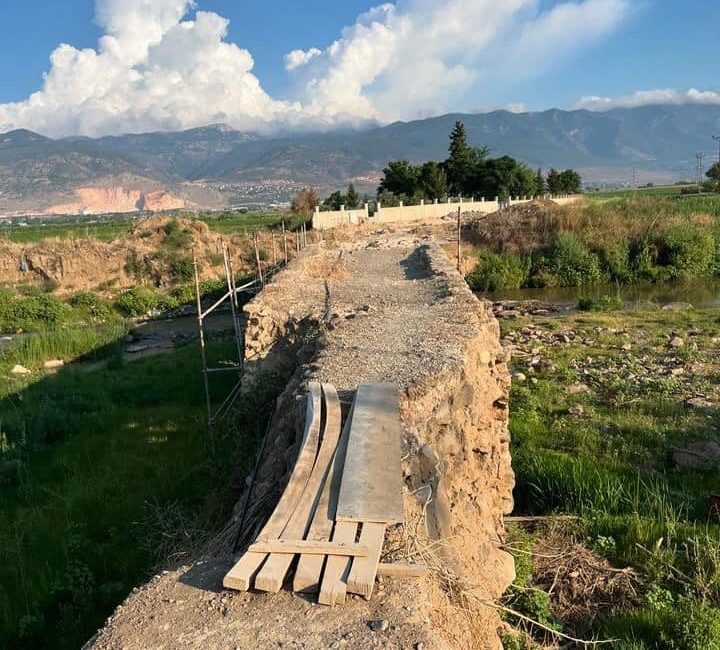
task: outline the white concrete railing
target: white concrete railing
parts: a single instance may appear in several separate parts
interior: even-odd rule
[[[314,229],[323,230],[349,223],[357,225],[369,219],[371,223],[394,223],[420,221],[436,219],[457,213],[458,209],[470,212],[492,213],[500,209],[501,203],[498,196],[492,201],[469,199],[460,199],[454,202],[427,202],[423,201],[418,205],[406,206],[401,203],[398,207],[383,207],[379,201],[375,214],[370,218],[368,204],[363,209],[353,210],[346,210],[344,205],[339,211],[320,211],[319,206],[316,207],[312,222]],[[579,199],[581,195],[555,196],[547,195],[543,197],[560,205],[571,203]],[[504,205],[515,205],[530,202],[534,198],[522,197],[511,197]]]

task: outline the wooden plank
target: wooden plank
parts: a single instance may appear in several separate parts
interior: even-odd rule
[[[257,541],[247,549],[253,552],[287,554],[334,555],[350,557],[367,557],[370,553],[370,548],[362,544],[353,544],[325,541],[301,540],[293,540],[277,539],[279,540]]]
[[[398,402],[398,389],[396,384],[361,384],[357,390],[336,516],[337,521],[371,522],[388,524],[400,523],[404,520],[400,447],[402,432]]]
[[[300,451],[289,480],[272,514],[260,533],[259,537],[266,539],[278,538],[286,526],[304,490],[314,465],[317,453],[321,420],[321,385],[315,381],[308,385],[309,390],[307,402],[306,425]],[[267,557],[265,553],[246,552],[224,578],[223,587],[244,591],[249,589],[256,574]]]
[[[337,449],[332,461],[330,470],[324,484],[321,498],[313,518],[310,529],[305,537],[309,540],[325,541],[330,540],[333,529],[340,485],[353,409],[352,404],[341,434]],[[303,554],[299,559],[293,582],[293,592],[319,592],[323,566],[326,559],[322,556]]]
[[[321,488],[328,474],[331,461],[336,451],[342,422],[340,403],[335,388],[328,384],[322,384],[322,390],[325,406],[325,419],[321,443],[317,458],[300,500],[297,505],[280,537],[286,539],[304,539],[310,525],[320,497]],[[276,593],[281,587],[294,558],[293,554],[271,554],[257,575],[254,583],[255,589]]]
[[[422,564],[383,563],[378,563],[377,575],[381,576],[401,578],[418,578],[427,576],[427,566]]]
[[[359,594],[369,600],[374,588],[376,575],[384,540],[385,525],[371,522],[363,522],[360,537],[360,544],[370,548],[370,554],[365,557],[357,557],[353,559],[352,566],[347,583],[347,592]]]
[[[327,559],[322,579],[318,602],[325,605],[332,606],[345,603],[347,585],[347,578],[350,571],[351,559],[338,556],[332,556]],[[332,536],[333,541],[344,543],[354,543],[357,535],[358,524],[354,522],[336,522]]]

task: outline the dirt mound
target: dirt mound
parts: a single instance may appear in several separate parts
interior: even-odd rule
[[[141,283],[166,286],[188,282],[187,269],[194,248],[198,257],[201,279],[215,279],[224,275],[222,255],[223,236],[210,230],[206,224],[200,221],[162,217],[153,217],[138,222],[129,233],[111,242],[104,242],[92,238],[63,240],[51,239],[28,245],[0,240],[0,283],[9,285],[51,283],[62,294],[86,289],[113,292]],[[254,251],[251,241],[244,237],[225,237],[224,241],[230,245],[234,268],[237,272],[252,272],[255,266]],[[261,238],[261,246],[273,250],[268,234]],[[179,261],[186,263],[182,273],[177,268],[172,266]]]
[[[515,205],[503,210],[488,214],[472,212],[467,216],[463,234],[467,241],[479,246],[487,247],[498,253],[527,253],[547,247],[552,243],[559,231],[564,229],[572,209],[556,205],[551,201],[539,199],[528,203]]]

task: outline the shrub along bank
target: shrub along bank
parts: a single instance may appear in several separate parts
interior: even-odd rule
[[[589,200],[577,205],[556,206],[543,202],[513,207],[505,211],[473,220],[466,227],[464,233],[467,240],[479,249],[477,266],[466,278],[474,290],[491,291],[529,287],[585,286],[612,282],[623,283],[687,280],[720,275],[720,197],[644,197],[597,201]]]

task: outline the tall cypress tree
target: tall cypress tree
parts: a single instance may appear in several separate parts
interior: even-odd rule
[[[472,171],[472,165],[473,157],[471,148],[468,146],[466,133],[464,125],[461,121],[457,121],[455,124],[450,136],[449,157],[446,163],[446,167],[449,187],[451,191],[456,194],[462,194],[466,189],[468,185]]]
[[[350,209],[356,209],[359,205],[360,199],[359,195],[355,189],[354,184],[350,182],[348,189],[346,199],[346,207]]]
[[[535,191],[536,196],[541,196],[545,194],[546,188],[545,180],[541,168],[538,168],[536,178],[536,193]]]

